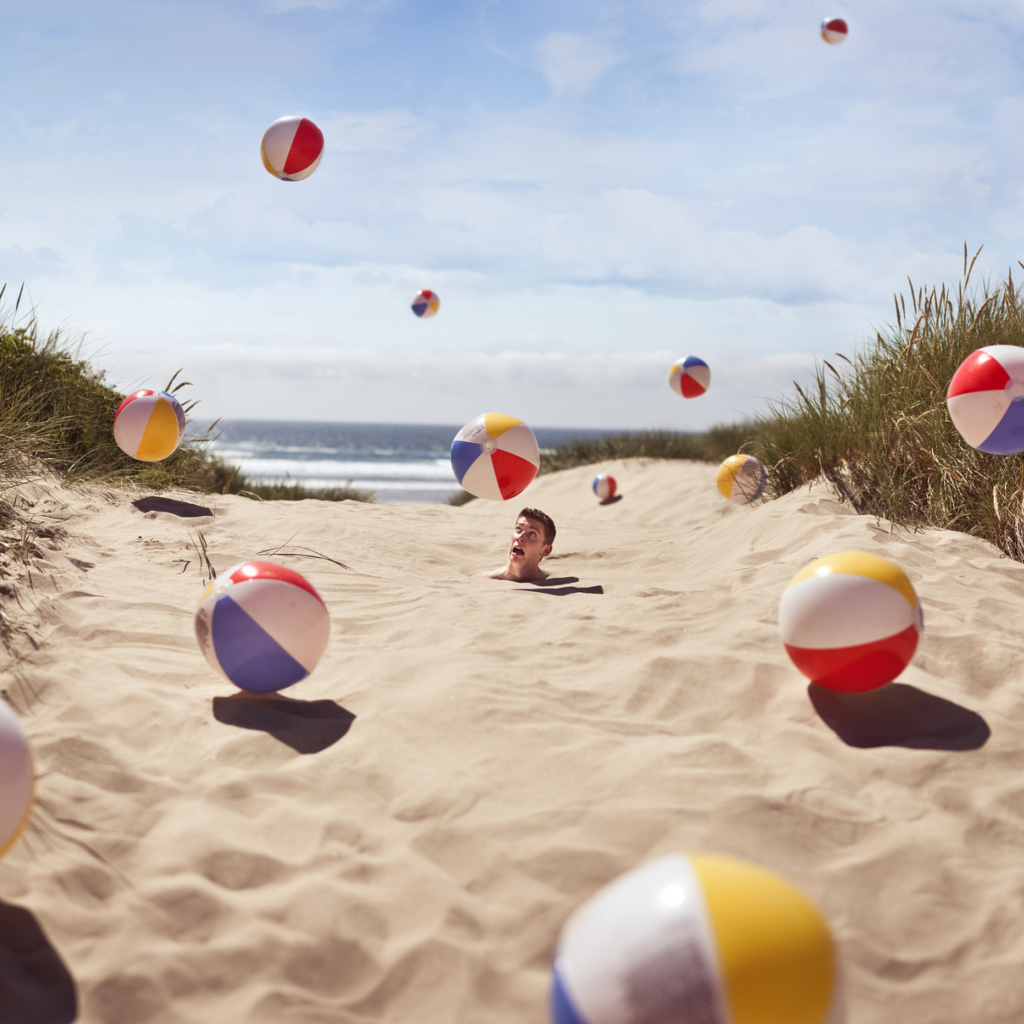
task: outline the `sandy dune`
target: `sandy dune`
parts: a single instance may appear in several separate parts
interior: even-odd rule
[[[65,1018],[70,982],[60,980],[57,952],[77,985],[80,1020],[89,1024],[336,1024],[544,1024],[551,952],[566,916],[601,885],[650,856],[678,850],[712,850],[754,859],[800,884],[832,921],[845,966],[850,1024],[1017,1024],[1024,1019],[1024,661],[1021,640],[1024,569],[984,543],[952,532],[896,533],[817,492],[802,492],[749,511],[725,505],[708,465],[633,461],[600,466],[618,478],[623,500],[601,507],[588,488],[596,466],[541,478],[516,502],[446,507],[274,502],[25,487],[38,521],[61,525],[18,588],[38,650],[24,643],[0,682],[33,743],[40,779],[34,825],[0,868],[0,1021],[53,1024]],[[809,559],[849,547],[879,552],[903,565],[921,595],[927,623],[922,646],[900,683],[860,699],[814,694],[789,663],[775,630],[777,600],[788,579]],[[276,699],[246,700],[206,665],[192,636],[192,614],[208,578],[201,543],[218,571],[261,552],[305,573],[332,610],[332,642],[317,672]],[[481,573],[502,564],[512,521],[522,503],[544,508],[560,527],[547,589],[489,580]]]

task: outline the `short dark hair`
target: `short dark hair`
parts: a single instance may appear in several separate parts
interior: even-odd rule
[[[556,535],[556,528],[552,519],[545,513],[539,510],[530,508],[524,508],[516,518],[528,517],[542,523],[544,528],[545,544],[552,546]]]

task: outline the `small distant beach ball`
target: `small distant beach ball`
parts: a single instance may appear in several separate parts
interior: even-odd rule
[[[834,45],[841,43],[847,38],[848,32],[848,26],[845,20],[840,18],[825,18],[821,25],[821,35],[823,40],[827,43]]]
[[[550,1003],[552,1024],[840,1024],[843,1018],[837,958],[829,927],[818,910],[799,890],[774,873],[737,859],[707,855],[674,855],[655,860],[623,875],[582,905],[563,928],[555,957]]]
[[[0,857],[4,856],[15,844],[27,825],[31,814],[34,791],[34,774],[30,748],[16,716],[6,703],[0,700]]]
[[[326,649],[329,637],[329,615],[319,594],[304,577],[290,568],[268,561],[250,561],[234,566],[211,583],[204,594],[195,617],[195,628],[199,645],[208,662],[242,690],[257,694],[278,691],[299,682],[311,673]]]
[[[416,316],[425,319],[433,317],[438,312],[440,301],[438,295],[429,289],[424,289],[416,294],[411,305],[412,310]]]
[[[749,505],[763,495],[767,480],[765,468],[759,460],[751,455],[738,454],[725,459],[717,472],[717,486],[721,494],[731,502],[741,505]]]
[[[1003,455],[1024,452],[1024,348],[1007,345],[996,345],[978,349],[964,360],[955,373],[947,389],[947,409],[956,429],[970,446],[987,453]]]
[[[451,449],[451,464],[457,480],[465,490],[479,497],[498,501],[511,499],[522,492],[535,477],[539,464],[539,449],[533,432],[524,422],[511,416],[497,413],[485,413],[464,426],[454,438]]]
[[[711,375],[708,364],[696,356],[689,356],[676,361],[670,368],[669,383],[674,392],[684,398],[694,398],[704,394],[710,385]]]
[[[299,116],[287,116],[274,121],[264,134],[261,144],[261,156],[263,164],[269,173],[282,180],[295,181],[309,177],[319,165],[323,153],[324,139],[319,128],[307,118]]]
[[[845,551],[814,560],[792,579],[784,592],[779,605],[779,630],[788,655],[800,672],[819,685],[845,694],[871,691],[895,679],[911,661],[923,629],[923,610],[911,583],[900,567],[879,555],[856,551]]]
[[[173,453],[181,443],[186,426],[185,413],[179,401],[170,393],[141,389],[126,397],[116,411],[113,426],[114,438],[119,447],[132,458],[142,461],[153,462],[163,460]]]
[[[615,478],[607,474],[598,474],[594,479],[592,485],[595,495],[602,500],[606,500],[615,496],[617,488],[617,484]]]

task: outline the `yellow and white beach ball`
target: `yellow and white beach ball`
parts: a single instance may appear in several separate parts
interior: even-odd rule
[[[0,857],[4,856],[15,844],[27,825],[31,814],[34,790],[34,773],[29,745],[17,719],[6,703],[0,700]]]
[[[151,462],[163,460],[173,453],[181,443],[186,426],[186,418],[182,406],[171,393],[142,389],[127,396],[116,410],[113,426],[114,439],[120,448],[131,457],[138,460]]]
[[[881,556],[859,551],[842,551],[811,562],[790,581],[779,604],[779,629],[787,652],[798,669],[816,684],[839,692],[854,693],[875,689],[895,679],[911,661],[923,629],[923,611],[910,580],[899,566]]]
[[[717,472],[717,486],[721,494],[731,502],[741,505],[749,505],[763,495],[767,480],[766,472],[762,463],[752,455],[738,454],[725,459]]]
[[[835,949],[827,924],[816,908],[791,884],[765,869],[726,856],[676,855],[655,860],[620,877],[580,907],[563,928],[554,963],[551,1008],[552,1024],[842,1024],[843,1012]]]

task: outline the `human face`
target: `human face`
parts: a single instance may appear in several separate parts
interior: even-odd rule
[[[550,553],[551,547],[545,543],[543,525],[536,520],[526,517],[520,517],[516,522],[510,544],[509,559],[512,564],[523,565],[537,565],[543,557]]]

